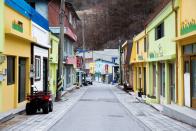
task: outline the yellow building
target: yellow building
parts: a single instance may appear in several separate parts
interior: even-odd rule
[[[133,87],[135,92],[140,92],[138,91],[142,90],[143,94],[146,95],[147,87],[146,72],[147,74],[147,63],[146,65],[147,57],[147,49],[146,40],[145,31],[142,31],[142,32],[133,38],[133,44],[131,56],[131,63],[133,66]]]
[[[178,88],[177,90],[178,94],[178,104],[188,106],[186,107],[196,108],[196,7],[196,0],[180,0],[180,5],[178,19],[178,35],[176,39],[177,45],[177,70]]]
[[[22,16],[22,12],[26,11],[24,7],[19,9],[20,10],[14,9],[20,6],[20,2],[16,3],[12,2],[6,3],[5,1],[4,5],[4,9],[5,9],[4,13],[5,33],[5,41],[3,46],[2,47],[3,54],[5,58],[0,65],[2,75],[3,73],[4,75],[4,79],[0,83],[0,92],[2,92],[1,99],[1,106],[0,112],[4,112],[22,106],[24,106],[26,102],[26,94],[31,92],[30,91],[30,65],[31,47],[31,43],[33,40],[31,36],[31,21],[23,14]],[[28,15],[27,11],[26,15]]]
[[[95,72],[95,62],[91,62],[90,64],[89,62],[90,74],[93,74],[94,76]]]

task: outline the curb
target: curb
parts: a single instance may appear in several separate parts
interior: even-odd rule
[[[133,114],[126,105],[126,104],[123,103],[125,102],[121,102],[119,98],[116,94],[117,93],[114,93],[113,89],[112,91],[114,95],[115,95],[119,102],[124,108],[125,106],[126,111],[132,116],[135,118],[134,119],[140,123],[143,123],[143,127],[144,125],[147,129],[152,130],[154,129],[151,128],[142,121],[139,119],[134,115]],[[132,94],[126,93],[130,95]]]
[[[24,108],[17,110],[19,111],[14,111],[9,113],[5,113],[5,115],[3,115],[0,119],[0,123],[3,123],[12,119],[17,115],[24,112],[25,110],[25,106]]]

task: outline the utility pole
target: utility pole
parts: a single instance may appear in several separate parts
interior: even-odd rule
[[[60,41],[59,40],[58,55],[58,67],[57,82],[56,98],[56,101],[59,101],[61,98],[61,91],[63,84],[62,86],[63,80],[63,57],[64,41],[64,26],[65,10],[65,0],[61,0],[60,7],[59,17],[60,31],[59,37]]]
[[[85,19],[86,15],[84,12],[82,23],[82,31],[83,45],[83,71],[85,71],[85,28],[84,30],[85,26]]]
[[[121,44],[121,40],[119,38],[119,53],[120,57],[119,55],[120,59],[119,63],[120,73],[120,85],[123,85],[122,74],[122,51]]]

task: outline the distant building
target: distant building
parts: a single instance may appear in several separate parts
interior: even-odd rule
[[[94,62],[98,59],[104,60],[110,62],[116,63],[119,64],[119,50],[117,49],[103,49],[105,50],[91,51],[86,51],[85,54],[85,68],[88,74],[90,71],[90,66],[89,64]],[[77,54],[79,55],[77,56],[79,56],[83,57],[83,53],[81,52]]]
[[[95,71],[94,78],[95,76],[95,81],[99,82],[110,83],[113,81],[117,74],[117,73],[118,72],[114,71],[114,67],[119,66],[117,65],[119,64],[108,61],[100,59],[97,59],[95,62],[95,66],[94,73]]]

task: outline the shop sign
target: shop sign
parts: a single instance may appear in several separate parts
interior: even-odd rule
[[[12,27],[13,29],[18,31],[22,33],[23,33],[23,23],[20,21],[16,21],[15,19],[12,23]]]
[[[138,58],[138,60],[143,60],[143,56],[141,55],[139,55]]]
[[[189,33],[193,31],[196,31],[196,20],[194,19],[193,19],[190,21],[186,20],[182,22],[181,26],[182,24],[181,31],[181,35],[183,35]]]

